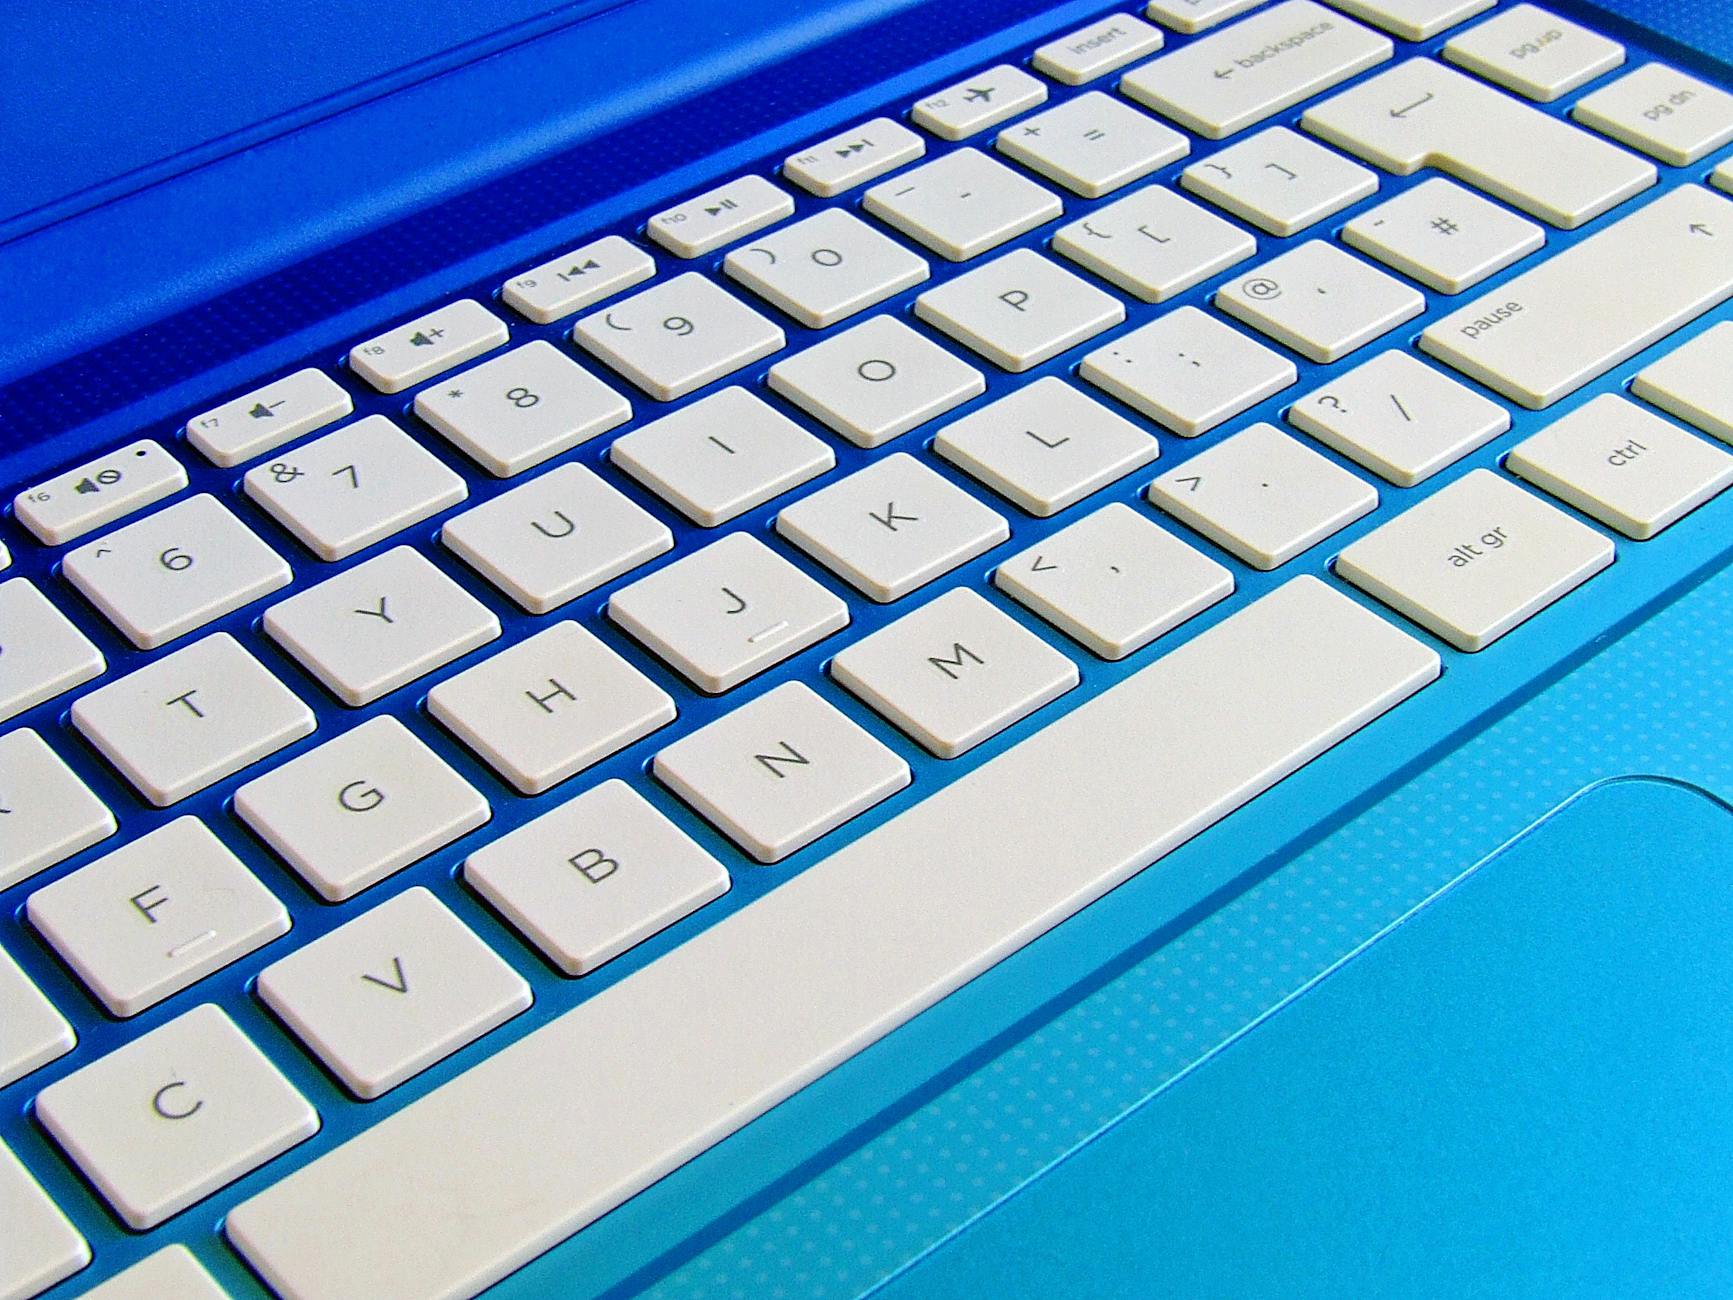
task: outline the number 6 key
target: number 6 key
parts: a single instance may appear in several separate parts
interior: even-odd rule
[[[190,497],[68,553],[63,564],[66,577],[140,649],[154,649],[290,583],[290,566],[216,499],[207,494]]]

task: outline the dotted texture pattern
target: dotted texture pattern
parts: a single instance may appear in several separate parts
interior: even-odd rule
[[[1596,780],[1631,774],[1672,776],[1724,797],[1733,796],[1733,727],[1727,710],[1733,675],[1733,571],[1722,572],[1227,906],[1047,1024],[666,1277],[648,1293],[666,1299],[854,1296],[867,1293],[1139,1106],[1297,994],[1558,804]]]

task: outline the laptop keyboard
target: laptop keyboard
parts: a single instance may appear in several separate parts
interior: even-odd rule
[[[221,1294],[195,1256],[226,1249],[173,1217],[229,1187],[226,1242],[283,1297],[468,1295],[560,1240],[1415,693],[1433,686],[1450,654],[1480,652],[1733,484],[1733,322],[1702,331],[1511,448],[1512,408],[1551,408],[1733,296],[1733,160],[1733,96],[1540,8],[1481,0],[1154,0],[1145,17],[1116,12],[669,207],[504,278],[494,299],[453,298],[350,347],[343,366],[306,365],[15,494],[0,596],[0,885],[16,918],[0,954],[0,1083],[89,1187],[38,1175],[2,1144],[0,1296],[34,1296],[89,1266],[92,1246],[43,1184],[89,1199],[160,1246],[113,1295]],[[462,1070],[296,1170],[270,1163],[467,1048]],[[655,954],[592,996],[585,979],[649,942]],[[561,1100],[589,1079],[605,1094],[577,1115]]]

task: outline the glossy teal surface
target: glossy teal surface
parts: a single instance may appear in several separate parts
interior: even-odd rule
[[[1170,943],[1095,986],[1076,989],[1062,1010],[665,1277],[652,1293],[663,1298],[864,1293],[912,1266],[887,1294],[1133,1294],[1238,1295],[1247,1279],[1232,1247],[1274,1254],[1313,1216],[1337,1212],[1285,1278],[1342,1278],[1331,1258],[1377,1274],[1359,1294],[1504,1294],[1499,1288],[1431,1287],[1424,1231],[1490,1232],[1568,1156],[1578,1160],[1553,1228],[1614,1234],[1597,1245],[1631,1269],[1665,1261],[1703,1276],[1733,1259],[1722,1231],[1733,1209],[1725,1189],[1728,974],[1733,958],[1733,855],[1725,810],[1673,785],[1617,784],[1570,807],[1556,829],[1520,842],[1485,874],[1356,958],[1360,949],[1589,785],[1645,773],[1728,798],[1733,782],[1733,571],[1722,572]],[[1539,1093],[1483,1092],[1450,1108],[1424,1100],[1445,1066],[1426,1058],[1429,1041],[1466,1057],[1450,1085],[1465,1090],[1493,1056],[1518,1073],[1537,1061]],[[1539,1106],[1557,1100],[1531,1146],[1509,1143],[1499,1175],[1473,1169],[1486,1128],[1503,1129],[1506,1105]],[[1382,1200],[1399,1223],[1411,1199],[1440,1217],[1397,1236],[1385,1221],[1346,1214]],[[1606,1201],[1609,1183],[1634,1189],[1619,1223],[1569,1216]],[[1036,963],[1098,917],[1092,911],[1014,959]],[[1428,1177],[1460,1167],[1463,1204],[1442,1210]],[[513,1297],[555,1294],[571,1281],[530,1269]],[[1355,1129],[1389,1116],[1387,1162]],[[1667,1115],[1687,1094],[1699,1118],[1685,1129]],[[1632,1144],[1641,1134],[1677,1140],[1669,1153]],[[1724,1286],[1684,1286],[1675,1293],[1718,1294]]]
[[[1733,1097],[1725,1086],[1733,1039],[1733,822],[1727,806],[1690,787],[1639,777],[1597,786],[1568,804],[1186,1078],[883,1291],[885,1300],[977,1295],[1321,1297],[1726,1295],[1733,1286]]]

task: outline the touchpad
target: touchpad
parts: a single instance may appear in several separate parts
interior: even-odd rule
[[[1009,1294],[1238,1296],[1700,1295],[1733,1293],[1733,814],[1699,791],[1660,780],[1630,779],[1600,785],[1575,798],[1296,1001],[1011,1200],[887,1290],[895,1297],[942,1294],[950,1283],[995,1277]]]

